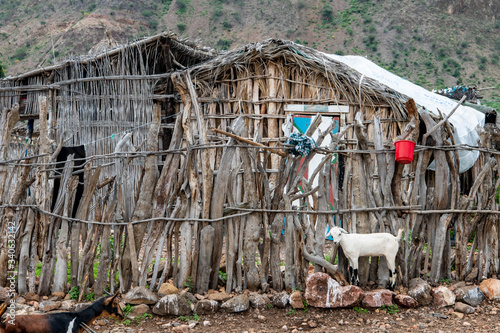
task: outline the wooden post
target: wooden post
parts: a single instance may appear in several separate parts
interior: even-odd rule
[[[279,74],[278,65],[271,61],[268,64],[268,87],[269,91],[268,95],[269,99],[275,99],[277,96],[277,78]],[[274,138],[278,138],[280,131],[278,127],[278,120],[274,118],[267,118],[268,126],[267,128],[268,132],[268,137],[273,139]],[[272,115],[277,115],[279,111],[278,104],[274,102],[269,102],[268,107],[267,114]],[[275,156],[271,155],[271,169],[278,169],[279,163],[279,158]],[[272,188],[276,186],[277,180],[277,174],[270,174],[270,187]],[[276,143],[270,143],[270,147],[276,145]]]
[[[67,291],[66,285],[67,281],[68,256],[67,245],[69,229],[69,220],[63,219],[61,223],[61,227],[56,245],[56,257],[57,259],[54,276],[54,281],[52,291],[65,292]],[[73,165],[72,156],[69,157],[63,172],[63,179],[61,183],[61,192],[65,192],[63,212],[64,217],[71,217],[72,206],[76,192],[76,188],[78,184],[78,180],[77,176],[71,177],[70,175],[73,169]]]

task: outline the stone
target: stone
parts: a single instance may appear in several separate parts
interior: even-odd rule
[[[158,295],[159,297],[163,297],[171,294],[175,294],[179,292],[178,288],[176,287],[171,283],[163,283],[158,291]]]
[[[408,291],[408,295],[416,300],[420,305],[425,306],[430,305],[433,300],[431,294],[431,288],[429,284],[425,281],[419,278],[410,280],[409,286],[410,286]]]
[[[1,303],[5,302],[11,298],[10,295],[10,290],[11,289],[7,288],[0,287],[0,303]]]
[[[459,312],[454,311],[454,312],[451,313],[452,316],[459,319],[463,319],[464,318],[464,314]]]
[[[437,287],[432,289],[433,303],[433,305],[438,307],[439,308],[449,306],[451,306],[455,304],[455,294],[448,288],[444,286],[439,286]]]
[[[64,292],[60,292],[56,291],[54,292],[50,295],[58,299],[64,299],[66,295]]]
[[[184,290],[180,292],[180,295],[188,300],[188,302],[195,303],[199,300],[191,293],[187,291]]]
[[[177,294],[173,294],[162,297],[155,305],[152,310],[153,313],[162,316],[168,315],[181,316],[185,316],[191,314],[191,309],[190,305],[187,300],[183,297]]]
[[[481,282],[479,288],[489,300],[491,300],[500,301],[500,280],[491,278]]]
[[[123,298],[123,302],[132,305],[145,304],[154,305],[158,300],[158,296],[154,293],[145,287],[141,286],[133,289],[126,293]]]
[[[467,304],[461,302],[457,302],[455,305],[455,309],[454,307],[455,312],[459,312],[465,314],[471,314],[475,312],[475,309],[471,306]]]
[[[75,309],[76,301],[74,300],[63,300],[61,303],[60,311],[73,312]]]
[[[374,308],[379,308],[383,306],[389,306],[393,304],[392,299],[393,293],[386,289],[380,289],[367,292],[364,293],[364,297],[361,304],[365,307]]]
[[[455,292],[458,289],[466,287],[466,283],[463,281],[457,281],[450,285],[449,289]]]
[[[303,296],[302,292],[298,291],[294,291],[290,296],[289,301],[293,309],[303,309],[304,307]]]
[[[221,308],[229,312],[233,313],[247,311],[249,308],[249,298],[248,296],[243,294],[232,298],[221,305]]]
[[[19,315],[29,315],[34,314],[39,312],[32,307],[27,305],[21,304],[17,304],[16,307],[15,312],[16,316]],[[10,312],[7,308],[7,310],[10,314]]]
[[[412,289],[417,286],[422,284],[426,284],[428,283],[424,280],[420,278],[414,278],[409,281],[409,285],[408,288],[411,289]]]
[[[475,267],[470,271],[472,272],[468,274],[465,279],[465,282],[471,282],[475,280],[478,276],[478,269],[479,268]]]
[[[401,294],[394,296],[394,301],[397,305],[409,308],[417,308],[419,304],[418,303],[415,299],[410,296]]]
[[[280,308],[284,308],[288,305],[290,297],[288,293],[284,291],[276,295],[272,298],[272,303],[274,307]]]
[[[201,300],[196,303],[196,304],[194,308],[194,313],[198,314],[199,315],[204,315],[213,313],[217,312],[219,308],[219,304],[217,301],[211,300]]]
[[[39,295],[36,294],[32,292],[28,292],[25,297],[25,298],[27,302],[34,301],[39,302],[40,300]]]
[[[250,306],[260,309],[265,308],[271,303],[271,301],[267,295],[263,295],[256,293],[251,293],[249,297]]]
[[[39,306],[39,310],[43,312],[48,312],[56,310],[60,308],[62,303],[61,301],[52,301],[46,300],[48,301],[42,301]]]
[[[350,285],[343,287],[326,273],[319,272],[308,276],[306,283],[305,297],[307,301],[308,305],[316,307],[326,308],[353,307],[360,303],[364,295],[363,290],[359,287]]]
[[[39,306],[39,302],[35,301],[32,301],[25,303],[29,305],[32,307],[36,310],[38,310]]]
[[[433,316],[437,318],[443,319],[447,319],[447,316],[441,313],[432,313]]]
[[[214,300],[220,302],[224,302],[228,301],[232,297],[231,295],[224,292],[212,292],[214,293],[209,293],[208,298],[210,300]]]
[[[456,289],[455,292],[457,302],[458,301],[462,301],[472,306],[478,306],[484,299],[484,293],[476,286],[464,286],[464,287]]]
[[[79,311],[93,304],[90,302],[86,302],[84,303],[76,303],[74,309],[74,311]]]
[[[151,310],[149,306],[145,304],[138,304],[140,305],[135,305],[131,312],[129,313],[127,317],[131,319],[136,319],[134,318],[142,316],[145,314],[150,314],[151,312]]]
[[[173,330],[174,333],[186,333],[190,332],[190,328],[189,325],[179,325],[181,326],[174,327]]]

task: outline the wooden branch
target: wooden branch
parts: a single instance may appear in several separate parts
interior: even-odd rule
[[[464,95],[460,101],[457,104],[451,111],[447,116],[434,126],[428,131],[424,134],[423,138],[423,142],[425,143],[428,137],[436,130],[442,125],[451,117],[461,104],[465,101],[466,97],[466,95]]]
[[[221,130],[214,128],[210,129],[215,132],[235,139],[242,142],[258,147],[269,150],[272,154],[273,153],[277,154],[283,157],[287,156],[286,152],[282,150],[270,147],[264,145],[253,141],[234,134]]]
[[[405,140],[412,132],[416,127],[415,121],[417,119],[415,118],[416,117],[412,118],[410,122],[405,128],[405,129],[402,134],[397,137],[396,137],[395,141]]]

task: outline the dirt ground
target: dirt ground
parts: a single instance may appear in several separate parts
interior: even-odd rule
[[[245,312],[233,314],[221,312],[215,314],[200,316],[195,327],[189,329],[189,332],[226,333],[235,332],[261,333],[268,332],[433,332],[500,332],[500,302],[492,303],[485,300],[477,309],[474,314],[466,315],[462,318],[457,318],[452,307],[438,309],[434,307],[425,307],[414,309],[405,309],[399,308],[399,312],[390,314],[378,309],[370,310],[362,309],[323,309],[310,307],[305,310],[293,310],[289,307],[285,309],[272,308],[263,310],[251,309]],[[155,317],[144,320],[139,324],[132,322],[128,326],[108,320],[106,325],[102,326],[93,325],[93,329],[97,332],[125,333],[140,332],[154,333],[159,332],[173,332],[173,327],[179,325],[187,325],[188,323],[176,317]]]

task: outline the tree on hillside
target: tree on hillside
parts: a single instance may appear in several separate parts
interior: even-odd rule
[[[6,77],[5,76],[5,74],[4,69],[1,62],[0,63],[0,78]]]

